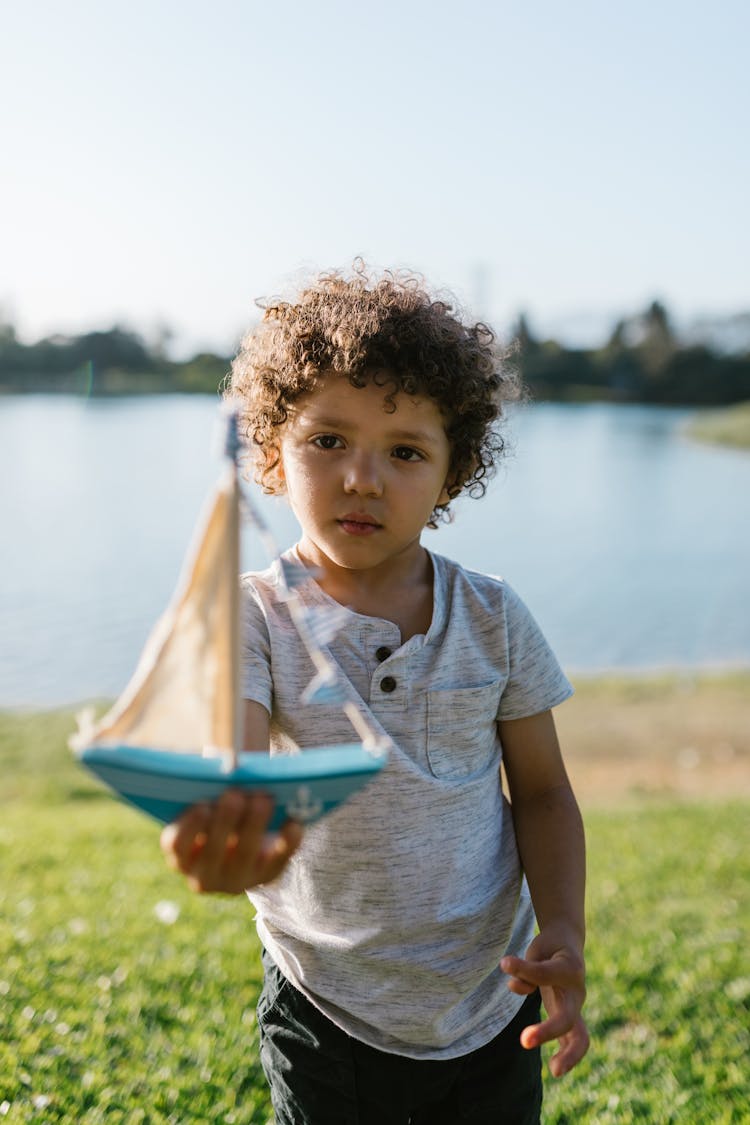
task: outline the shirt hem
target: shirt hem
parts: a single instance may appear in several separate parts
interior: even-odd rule
[[[363,1034],[358,1020],[356,1025],[337,1018],[338,1008],[334,1011],[306,988],[289,969],[286,961],[260,919],[256,918],[256,925],[259,938],[279,970],[292,986],[299,992],[329,1021],[351,1038],[381,1052],[417,1060],[449,1060],[463,1057],[485,1046],[500,1034],[512,1021],[518,1013],[526,998],[507,991],[508,1006],[490,1020],[484,1022],[470,1034],[443,1047],[419,1047],[415,1044],[395,1039]]]

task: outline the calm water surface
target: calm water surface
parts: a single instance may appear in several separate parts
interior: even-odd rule
[[[511,425],[514,451],[483,500],[459,500],[454,525],[424,535],[425,544],[470,566],[505,576],[529,604],[568,671],[750,664],[750,454],[691,443],[681,433],[688,411],[603,405],[569,406],[541,404],[516,412]],[[56,397],[0,397],[0,705],[50,705],[117,693],[128,679],[149,629],[171,594],[196,517],[219,469],[213,445],[217,407],[210,398],[171,396],[95,402]],[[294,542],[297,525],[283,502],[260,499],[281,547]],[[245,565],[264,565],[265,558],[255,543],[245,542]]]

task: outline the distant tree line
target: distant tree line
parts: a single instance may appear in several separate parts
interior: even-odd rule
[[[515,362],[534,399],[569,401],[601,400],[706,406],[725,405],[750,400],[750,349],[729,351],[704,343],[683,343],[673,331],[665,306],[655,301],[641,314],[618,322],[604,346],[591,349],[568,348],[553,340],[541,340],[534,335],[523,315],[515,327]],[[120,326],[75,336],[54,335],[29,345],[20,342],[12,325],[0,323],[0,392],[60,392],[105,395],[129,393],[183,392],[216,393],[229,371],[230,357],[204,351],[181,363],[167,357],[164,338],[150,346],[136,333]]]
[[[730,352],[701,343],[684,344],[674,333],[665,306],[654,301],[643,314],[618,322],[604,346],[594,349],[568,349],[552,340],[541,341],[533,336],[524,316],[520,318],[515,331],[520,372],[535,399],[568,401],[603,400],[675,405],[718,406],[750,401],[750,350]]]
[[[215,393],[230,369],[230,358],[207,352],[198,353],[183,363],[169,359],[161,344],[149,347],[141,336],[118,325],[107,331],[95,331],[76,336],[54,335],[33,344],[22,344],[11,326],[0,324],[0,392],[58,392],[102,395],[169,392]]]

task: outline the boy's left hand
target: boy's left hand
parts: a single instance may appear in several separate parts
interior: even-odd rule
[[[584,1057],[589,1045],[589,1036],[581,1011],[585,997],[585,974],[583,957],[569,946],[552,941],[542,931],[531,943],[524,959],[513,956],[503,957],[500,963],[501,970],[510,976],[508,988],[520,995],[527,995],[539,988],[548,1019],[525,1028],[521,1035],[521,1044],[529,1050],[552,1040],[559,1040],[560,1046],[549,1062],[550,1071],[554,1077],[560,1077],[569,1071]]]

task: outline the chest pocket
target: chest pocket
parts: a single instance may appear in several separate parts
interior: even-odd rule
[[[484,771],[496,756],[498,767],[500,762],[495,721],[504,683],[496,682],[478,687],[432,691],[428,692],[427,707],[427,755],[431,772],[437,778],[449,780],[463,779]]]

